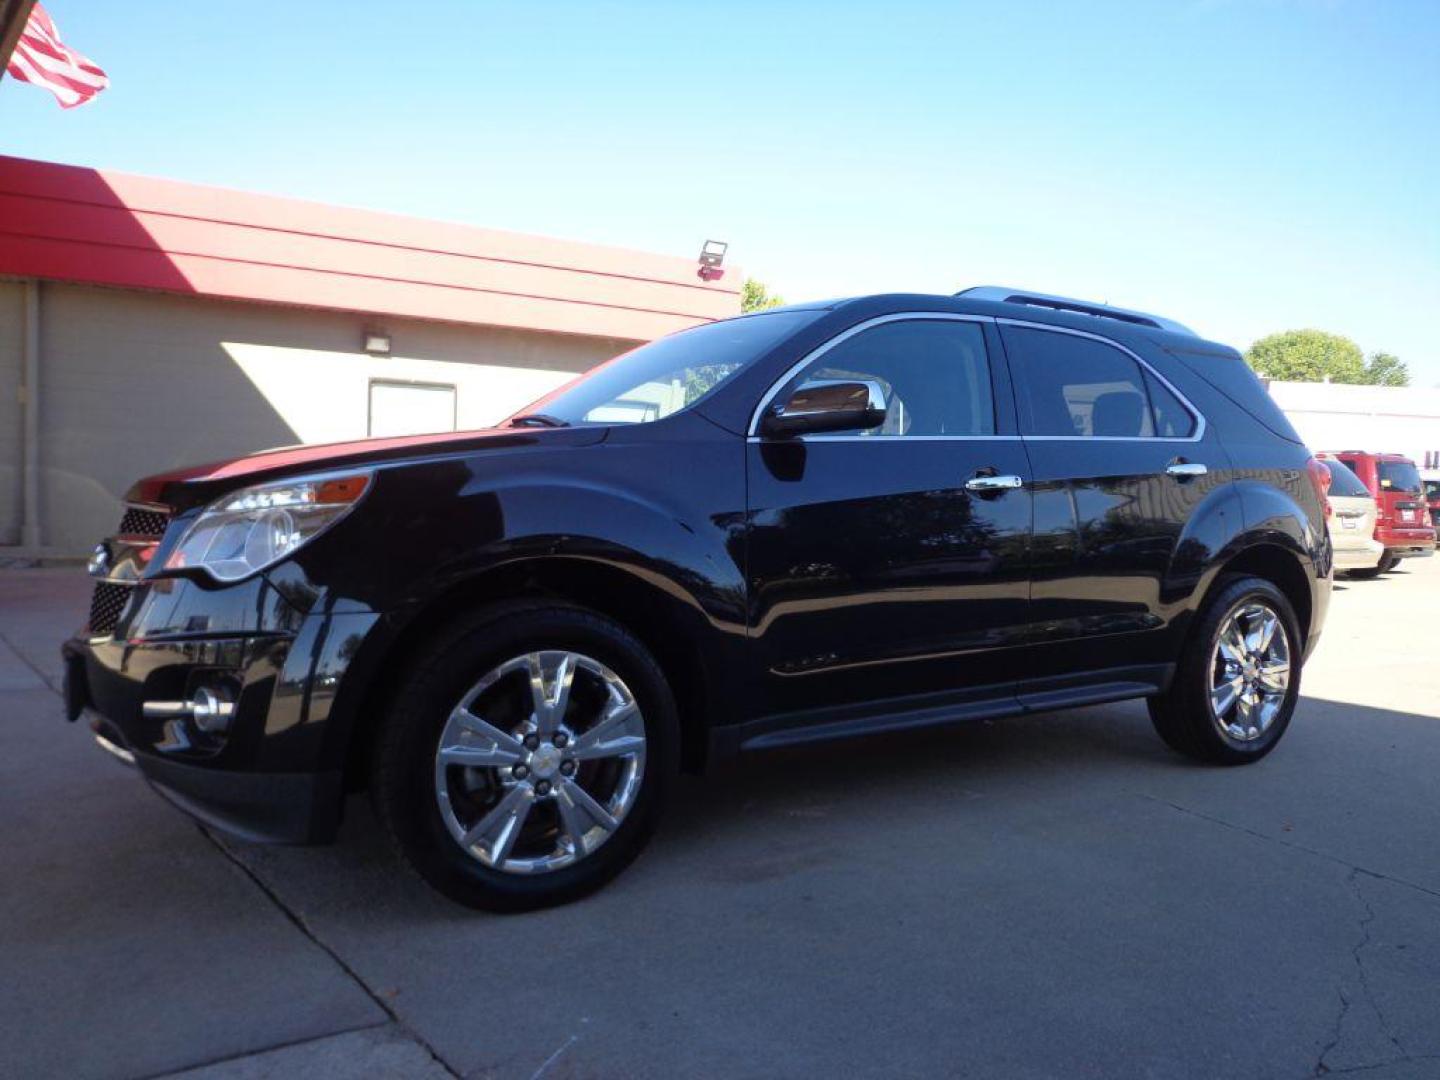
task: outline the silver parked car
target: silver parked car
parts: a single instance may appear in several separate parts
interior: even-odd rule
[[[1385,554],[1385,546],[1374,536],[1378,505],[1361,479],[1341,461],[1323,458],[1322,462],[1332,476],[1328,496],[1333,511],[1327,520],[1334,553],[1334,566],[1337,571],[1347,571],[1355,577],[1375,577],[1380,571],[1380,563]]]

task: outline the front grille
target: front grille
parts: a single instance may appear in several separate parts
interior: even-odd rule
[[[90,607],[89,631],[92,636],[109,635],[113,633],[134,586],[133,582],[118,582],[101,580],[95,584]],[[116,533],[117,538],[124,538],[121,543],[141,541],[158,541],[163,535],[170,521],[170,514],[165,510],[131,505],[126,507]]]
[[[92,636],[108,635],[113,633],[133,587],[128,584],[119,584],[107,582],[98,582],[95,587],[90,608],[89,629]]]
[[[169,516],[166,512],[136,507],[128,507],[124,513],[118,531],[118,535],[158,539],[162,536],[169,522]]]

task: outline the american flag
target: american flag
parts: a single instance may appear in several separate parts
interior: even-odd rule
[[[85,56],[64,45],[54,24],[42,6],[36,2],[15,48],[6,70],[13,77],[50,90],[63,108],[71,108],[85,103],[108,86],[108,79],[104,71]]]

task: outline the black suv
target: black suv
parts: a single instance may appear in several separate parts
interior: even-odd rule
[[[369,786],[383,826],[423,878],[453,899],[478,907],[515,910],[573,898],[614,876],[653,832],[672,775],[742,751],[1144,697],[1160,736],[1178,752],[1213,763],[1249,763],[1270,752],[1286,728],[1328,605],[1332,570],[1325,518],[1327,477],[1237,353],[1156,316],[989,286],[952,296],[888,295],[777,309],[678,332],[602,365],[492,430],[287,449],[149,478],[133,486],[118,534],[97,547],[90,570],[97,579],[88,629],[65,646],[69,717],[88,713],[103,747],[136,764],[158,791],[203,820],[249,838],[314,843],[333,838],[346,792]]]

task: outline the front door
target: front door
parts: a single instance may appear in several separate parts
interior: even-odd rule
[[[759,715],[776,718],[802,710],[825,723],[827,708],[897,712],[1013,693],[1023,662],[1028,586],[1027,549],[1031,523],[1029,471],[1003,366],[991,367],[999,348],[992,322],[950,315],[915,314],[874,319],[837,337],[779,390],[777,401],[810,379],[868,379],[879,383],[886,396],[886,423],[871,431],[766,440],[752,434],[747,444],[749,611]],[[967,480],[1014,476],[1022,486],[971,491]]]

